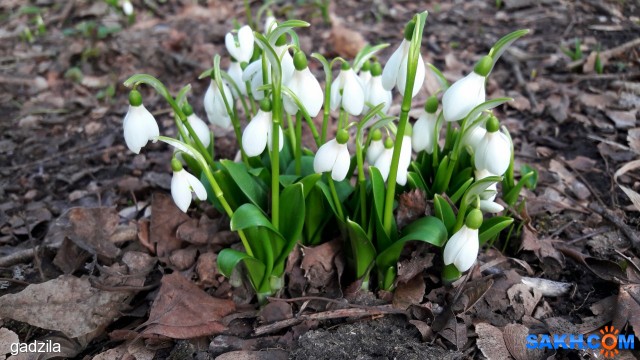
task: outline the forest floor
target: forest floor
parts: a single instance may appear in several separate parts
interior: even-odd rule
[[[325,24],[318,8],[305,1],[281,1],[272,7],[277,19],[296,18],[310,22],[312,27],[298,31],[304,52],[349,58],[362,42],[393,44],[379,55],[385,61],[401,39],[404,24],[417,12],[429,10],[422,51],[425,61],[435,64],[452,81],[461,78],[498,38],[519,28],[531,29],[498,63],[487,85],[487,98],[507,96],[515,99],[495,111],[514,139],[516,169],[526,162],[540,173],[536,189],[523,192],[527,209],[516,216],[524,223],[519,236],[482,251],[477,268],[454,288],[439,282],[440,257],[424,246],[412,247],[403,264],[416,267],[423,275],[400,286],[394,295],[379,293],[356,294],[348,302],[339,281],[343,262],[331,243],[293,254],[303,263],[289,275],[296,288],[260,310],[245,288],[234,288],[216,271],[215,262],[217,251],[238,242],[226,219],[205,203],[183,215],[169,197],[171,150],[162,143],[150,144],[137,156],[125,148],[121,123],[128,107],[127,90],[121,83],[135,73],[149,73],[161,79],[174,93],[187,84],[193,85],[189,98],[196,112],[204,118],[202,99],[209,80],[197,80],[198,74],[212,66],[212,56],[220,53],[227,65],[224,34],[245,19],[242,1],[134,1],[138,18],[132,24],[119,12],[102,1],[0,1],[0,239],[0,360],[10,354],[10,342],[49,341],[61,345],[60,357],[108,359],[426,359],[486,358],[491,359],[570,359],[603,358],[596,350],[533,350],[525,348],[527,334],[591,334],[610,324],[624,334],[640,333],[640,195],[640,122],[640,5],[635,1],[566,0],[380,1],[339,1],[331,7],[333,25]],[[162,134],[175,134],[170,108],[157,93],[145,92],[144,104],[159,120]],[[216,156],[233,158],[237,150],[233,133],[216,131]],[[414,102],[421,105],[436,85],[432,76]],[[47,32],[37,33],[36,14],[41,14]],[[634,359],[633,351],[621,351],[615,359]],[[309,65],[319,74],[322,68],[312,60]],[[27,26],[33,35],[32,42],[24,36]],[[603,70],[595,71],[598,56]],[[636,198],[635,206],[623,189]],[[253,2],[254,16],[260,4]]]

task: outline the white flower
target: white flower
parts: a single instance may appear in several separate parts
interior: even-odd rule
[[[366,89],[371,78],[372,77],[371,72],[363,67],[360,71],[359,70],[358,76],[360,79],[360,81],[364,88]]]
[[[497,183],[492,183],[484,192],[480,194],[480,210],[490,213],[498,213],[504,210],[503,206],[495,202],[495,199],[497,195]],[[475,170],[475,180],[477,181],[485,178],[491,176],[497,176],[486,170]]]
[[[221,93],[215,80],[212,79],[204,97],[204,105],[208,120],[213,124],[225,129],[231,127],[231,120]],[[228,102],[229,106],[233,106],[233,99],[232,94],[227,85],[223,81],[222,86],[224,95]]]
[[[376,106],[380,104],[385,104],[381,111],[386,114],[389,109],[391,105],[392,99],[392,95],[390,90],[386,90],[382,85],[382,80],[381,76],[373,76],[369,81],[366,90],[366,102],[370,103],[372,106]]]
[[[259,101],[264,98],[264,90],[256,90],[260,87],[264,85],[263,78],[262,63],[262,59],[260,58],[246,66],[241,79],[245,82],[250,81],[250,86],[253,97],[255,100]],[[293,75],[295,69],[293,65],[293,60],[286,45],[281,46],[276,46],[276,53],[282,58],[281,62],[282,78],[282,84],[287,84]],[[270,82],[272,69],[270,62],[267,60],[267,78]]]
[[[511,144],[508,137],[499,131],[495,131],[493,132],[487,131],[478,144],[474,155],[475,167],[480,170],[487,170],[493,174],[501,175],[505,173],[511,161]]]
[[[485,101],[485,84],[486,78],[473,71],[465,77],[457,81],[446,90],[442,99],[443,109],[443,113],[445,120],[450,122],[460,120],[467,116],[471,110]]]
[[[128,0],[124,0],[121,5],[123,13],[128,16],[130,16],[134,13],[134,9],[132,3]]]
[[[278,25],[276,19],[273,15],[268,15],[265,20],[264,27],[264,33],[267,34],[271,32]]]
[[[258,112],[245,128],[242,139],[242,145],[246,154],[251,157],[260,155],[265,149],[268,142],[269,149],[272,150],[272,134],[273,124],[271,111],[263,111],[261,108]],[[282,128],[279,126],[279,151],[283,150],[284,140]]]
[[[472,229],[463,224],[461,229],[452,236],[446,244],[444,251],[443,258],[445,265],[454,264],[457,269],[462,272],[469,270],[476,260],[479,249],[478,229]]]
[[[196,134],[196,135],[200,140],[204,146],[204,147],[208,147],[210,143],[210,130],[206,123],[199,117],[194,113],[187,116],[187,120]],[[181,124],[179,125],[183,127],[184,131],[188,133],[187,127]]]
[[[123,122],[124,136],[127,147],[134,153],[139,154],[141,148],[145,146],[151,139],[154,143],[159,135],[159,128],[155,119],[151,113],[141,104],[138,106],[130,105]]]
[[[350,114],[356,116],[361,114],[364,108],[364,103],[365,99],[364,90],[359,78],[355,73],[352,68],[345,69],[348,65],[348,63],[343,63],[343,67],[340,71],[339,75],[334,80],[331,85],[331,91],[330,102],[331,110],[336,110],[340,106]]]
[[[237,34],[237,38],[231,33],[227,33],[225,37],[225,44],[227,49],[231,56],[235,58],[240,63],[245,62],[249,62],[253,54],[254,48],[254,35],[252,30],[247,24],[238,30]]]
[[[282,82],[284,84],[288,83],[293,75],[295,68],[293,63],[293,59],[289,51],[288,52],[288,47],[285,42],[285,45],[280,46],[276,46],[275,50],[277,54],[281,60]]]
[[[407,171],[411,161],[411,136],[405,135],[403,137],[397,172],[396,183],[402,186],[406,185],[407,177]],[[390,170],[394,150],[392,146],[391,148],[385,148],[375,161],[374,166],[379,169],[383,179],[386,183]]]
[[[207,200],[207,192],[201,181],[194,176],[183,169],[178,171],[174,171],[171,183],[171,192],[174,202],[181,211],[187,212],[192,200],[192,192],[196,194],[196,197],[202,201]]]
[[[229,67],[227,71],[228,74],[240,91],[240,94],[237,94],[236,93],[235,87],[231,87],[233,93],[237,98],[240,95],[246,96],[247,94],[246,86],[242,78],[243,76],[243,71],[240,63],[236,61],[231,61]]]
[[[410,45],[410,41],[403,39],[400,45],[391,56],[386,64],[382,73],[382,83],[385,89],[392,90],[394,86],[396,86],[400,94],[404,96],[406,84],[408,68],[408,58]],[[414,84],[412,92],[412,97],[415,97],[421,88],[424,82],[426,73],[424,61],[421,54],[419,54],[417,67]]]
[[[378,158],[383,152],[385,150],[384,143],[382,139],[373,139],[370,143],[370,144],[367,150],[366,157],[368,163],[372,165],[375,163]]]
[[[419,117],[413,127],[412,142],[412,147],[415,152],[425,151],[429,154],[433,154],[435,135],[436,137],[436,131],[437,117],[436,113],[431,113],[424,111]]]
[[[323,91],[318,81],[311,72],[307,66],[306,68],[301,71],[296,70],[288,84],[286,85],[298,98],[308,113],[311,118],[315,117],[319,112],[323,104]],[[285,109],[288,114],[293,115],[297,113],[298,107],[294,101],[289,96],[285,95],[283,99]]]
[[[341,181],[346,178],[350,165],[350,156],[346,142],[344,144],[340,144],[336,139],[332,139],[319,148],[315,156],[313,165],[315,173],[321,173],[331,171],[331,178],[336,181]]]

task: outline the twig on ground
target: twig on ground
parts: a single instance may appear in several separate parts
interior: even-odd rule
[[[9,267],[26,261],[30,261],[35,255],[35,252],[38,251],[39,247],[35,247],[37,248],[32,248],[28,249],[20,250],[6,256],[0,258],[0,267]]]

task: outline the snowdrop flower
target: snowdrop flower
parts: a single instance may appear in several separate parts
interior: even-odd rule
[[[289,82],[286,86],[293,92],[303,105],[310,117],[315,117],[319,112],[323,104],[323,91],[318,81],[311,72],[307,65],[307,59],[305,55],[302,51],[297,51],[294,56],[294,62],[295,70]],[[288,114],[293,115],[297,113],[299,109],[295,101],[285,94],[283,100],[285,109]]]
[[[183,169],[181,162],[174,157],[171,162],[173,173],[171,184],[171,192],[174,202],[180,210],[186,213],[192,201],[192,193],[195,193],[197,198],[202,201],[207,200],[207,192],[205,188],[198,178],[197,178]]]
[[[270,12],[268,16],[266,17],[264,25],[264,33],[267,34],[277,27],[277,23],[276,19],[271,12]]]
[[[499,123],[496,117],[491,116],[487,122],[486,127],[486,133],[477,146],[474,158],[476,170],[488,170],[490,173],[500,175],[504,174],[508,168],[511,161],[511,143],[508,137],[499,131]]]
[[[321,146],[318,150],[315,156],[313,165],[315,173],[331,172],[332,179],[336,181],[341,181],[346,178],[350,165],[351,160],[347,145],[349,139],[349,135],[347,131],[342,129],[337,132],[336,138],[329,141]]]
[[[464,145],[470,147],[473,152],[475,153],[478,146],[480,142],[485,135],[486,131],[482,124],[478,124],[478,125],[470,129],[465,131],[464,139],[462,140]]]
[[[134,11],[134,9],[132,3],[128,0],[124,0],[121,4],[121,6],[122,10],[125,15],[129,16],[133,15]]]
[[[257,156],[262,154],[268,144],[270,150],[273,150],[272,145],[272,135],[273,125],[271,107],[271,102],[267,99],[263,99],[260,103],[260,109],[247,126],[244,131],[242,138],[242,145],[245,152],[249,157]],[[279,126],[279,151],[282,151],[284,143],[284,138],[282,128]]]
[[[375,62],[371,67],[371,72],[370,70],[371,77],[367,84],[365,93],[366,93],[365,101],[369,103],[373,106],[376,106],[380,104],[385,104],[381,111],[386,114],[391,105],[392,100],[392,96],[391,91],[384,88],[382,84],[382,76],[381,78],[382,69],[379,63]]]
[[[452,236],[446,244],[443,255],[444,265],[454,264],[457,269],[462,272],[469,270],[476,260],[479,249],[479,243],[478,230],[483,220],[481,210],[475,209],[470,211],[467,216],[465,225]]]
[[[123,121],[124,136],[127,147],[134,153],[139,154],[141,148],[145,146],[150,140],[156,142],[159,135],[159,128],[155,119],[151,113],[146,109],[142,103],[142,98],[140,93],[136,90],[132,90],[129,95],[129,100],[130,104],[129,109]]]
[[[382,138],[382,132],[377,128],[371,135],[371,141],[367,149],[366,158],[368,163],[373,166],[375,162],[385,149],[384,141],[383,143]]]
[[[282,35],[276,42],[276,46],[275,49],[276,53],[281,60],[282,78],[282,83],[284,84],[288,83],[291,79],[295,70],[293,59],[289,51],[288,47],[286,43],[286,35]]]
[[[334,80],[331,85],[331,91],[330,102],[331,110],[335,110],[341,107],[350,114],[356,116],[361,114],[364,108],[364,104],[365,98],[364,89],[358,77],[347,62],[343,62],[339,75]]]
[[[185,104],[182,109],[184,114],[187,116],[187,120],[199,139],[200,139],[205,148],[209,146],[210,142],[210,130],[206,123],[198,116],[194,113],[192,108],[189,104]],[[186,127],[182,124],[179,125],[183,127],[184,131],[188,133]]]
[[[471,110],[485,101],[485,87],[486,77],[491,69],[494,60],[489,56],[484,56],[476,65],[473,71],[465,77],[457,81],[446,90],[442,99],[444,119],[449,122],[461,120],[469,114]]]
[[[410,164],[411,158],[411,134],[409,128],[407,128],[403,137],[397,172],[396,183],[402,186],[406,185],[407,177],[407,170]],[[375,161],[374,166],[379,169],[384,181],[386,182],[389,175],[393,153],[393,142],[389,137],[385,141],[385,148]]]
[[[222,86],[222,93],[220,90],[216,81],[214,80],[212,74],[212,79],[204,97],[204,105],[208,120],[215,125],[226,129],[231,127],[231,119],[224,102],[223,96],[225,97],[230,106],[233,106],[233,99],[232,94],[227,85],[223,81]]]
[[[495,199],[497,195],[497,183],[492,183],[480,196],[480,209],[485,212],[492,213],[498,213],[504,210],[503,206],[495,202]],[[497,176],[486,170],[475,170],[475,180],[477,181],[485,178],[491,176]]]
[[[425,104],[425,111],[420,115],[413,128],[412,143],[413,150],[416,152],[425,151],[429,154],[433,154],[434,145],[439,129],[436,129],[437,121],[437,117],[436,113],[438,106],[438,101],[436,96],[431,96]]]
[[[371,67],[371,63],[368,59],[366,62],[364,62],[358,74],[361,83],[365,89],[366,91],[368,83],[371,78],[371,70],[370,72]]]
[[[254,48],[254,35],[252,30],[247,24],[238,30],[236,36],[230,32],[225,35],[225,43],[227,50],[231,56],[241,63],[244,62],[249,62],[253,54]]]
[[[410,21],[405,28],[404,37],[400,45],[391,56],[386,64],[382,74],[382,83],[385,89],[392,90],[395,85],[399,92],[403,97],[405,92],[408,67],[408,60],[410,45],[415,25],[415,21]],[[415,97],[421,88],[424,82],[426,73],[424,61],[421,54],[419,54],[417,67],[414,84],[411,97]]]
[[[241,64],[237,62],[234,58],[231,58],[231,61],[227,70],[228,74],[240,91],[240,94],[236,94],[235,87],[231,87],[233,93],[237,98],[241,95],[246,96],[247,94],[247,89],[245,84],[242,78],[243,76],[243,70]]]

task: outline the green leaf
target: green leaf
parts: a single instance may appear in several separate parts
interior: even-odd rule
[[[449,197],[454,204],[457,203],[474,180],[473,178],[468,178],[458,189],[454,194]]]
[[[420,189],[424,191],[426,189],[426,185],[423,180],[421,176],[417,173],[410,170],[407,174],[408,182],[411,188],[414,189]]]
[[[537,172],[530,172],[525,175],[521,177],[521,178],[518,182],[508,193],[503,196],[503,199],[508,205],[513,206],[518,198],[520,192],[527,182],[530,182],[530,179],[537,176]]]
[[[310,25],[309,23],[301,20],[288,20],[278,24],[276,28],[271,31],[266,39],[273,45],[275,45],[275,43],[280,36],[287,32],[291,29],[298,27],[309,27]],[[263,37],[265,37],[259,33],[254,33]]]
[[[513,100],[513,98],[508,98],[497,98],[486,101],[484,103],[480,104],[473,109],[465,118],[464,124],[467,124],[469,120],[473,121],[482,113],[497,107],[505,103]],[[465,128],[465,135],[467,130],[470,126],[468,124]]]
[[[520,174],[525,178],[528,174],[533,173],[533,175],[526,180],[524,184],[528,189],[533,190],[535,189],[537,184],[538,178],[538,171],[534,168],[527,164],[522,164],[520,170]]]
[[[167,89],[161,81],[154,77],[150,75],[146,74],[136,74],[127,79],[124,83],[124,86],[131,88],[140,84],[144,84],[148,85],[152,87],[162,96],[166,99],[171,97]]]
[[[305,214],[304,191],[302,183],[295,183],[284,188],[280,195],[280,223],[278,227],[286,242],[295,244],[300,237],[304,220]]]
[[[385,185],[384,180],[379,170],[375,166],[370,166],[369,168],[372,187],[373,197],[374,206],[375,212],[379,219],[382,219],[384,209],[385,193]]]
[[[490,176],[484,178],[480,180],[475,181],[467,190],[464,195],[461,204],[465,204],[467,205],[471,204],[475,197],[481,194],[489,187],[493,184],[501,181],[503,179],[499,176]]]
[[[353,254],[355,258],[356,266],[356,275],[357,279],[361,279],[367,276],[375,259],[376,251],[370,239],[360,225],[347,218],[347,226],[349,238]]]
[[[282,174],[284,175],[280,175],[279,180],[280,184],[284,187],[288,186],[294,183],[294,182],[300,177],[296,175],[292,175]]]
[[[455,227],[456,219],[455,213],[449,203],[440,195],[436,194],[434,197],[434,207],[436,216],[444,223],[448,233],[451,233]]]
[[[242,261],[244,262],[254,289],[257,289],[262,281],[265,273],[265,265],[257,259],[252,257],[245,253],[228,248],[221,250],[217,257],[217,262],[218,268],[221,274],[227,277],[230,277],[235,267]]]
[[[490,218],[484,221],[479,229],[479,241],[481,246],[489,240],[500,233],[504,229],[513,223],[514,219],[510,217],[502,216],[498,216]]]
[[[522,29],[513,32],[503,37],[496,42],[489,52],[489,54],[493,60],[492,70],[495,64],[510,45],[518,39],[523,36],[530,32],[528,29]]]
[[[313,186],[308,194],[305,194],[305,215],[303,231],[305,245],[317,245],[323,240],[321,235],[324,228],[328,222],[332,217],[333,213],[329,208],[325,200],[325,196],[319,185],[323,183],[318,183]],[[307,189],[305,185],[305,191]]]
[[[353,68],[355,72],[358,72],[364,63],[372,57],[379,51],[389,46],[389,44],[387,43],[380,44],[373,46],[367,43],[357,54],[353,61]]]
[[[420,241],[432,244],[439,247],[443,246],[447,239],[447,230],[443,222],[436,217],[428,216],[419,219],[404,228],[402,232],[403,236],[395,242],[388,248],[379,254],[376,259],[377,266],[381,269],[386,269],[390,267],[395,267],[398,261],[405,244],[410,241]]]
[[[437,67],[430,63],[427,63],[427,67],[434,73],[435,77],[438,82],[440,86],[440,90],[444,92],[450,85],[448,81],[444,75]]]
[[[248,173],[245,165],[241,163],[237,163],[226,159],[220,161],[221,165],[227,170],[230,176],[236,184],[237,186],[252,203],[262,209],[266,209],[267,205],[267,191],[255,177],[253,177]]]
[[[306,198],[319,180],[321,179],[322,175],[322,174],[313,173],[304,177],[304,178],[300,180],[300,182],[303,186],[304,193],[304,197]]]
[[[435,176],[433,186],[432,193],[437,194],[444,192],[447,185],[446,182],[448,168],[449,162],[449,158],[446,154],[438,166]]]
[[[313,168],[313,164],[314,158],[313,156],[301,156],[301,176],[307,176],[316,174]],[[295,161],[291,161],[286,168],[284,174],[294,175],[296,174],[295,169]]]
[[[249,203],[241,206],[236,210],[231,218],[230,225],[231,230],[234,231],[242,230],[253,227],[264,227],[281,236],[282,236],[267,217],[262,210],[253,204]]]

